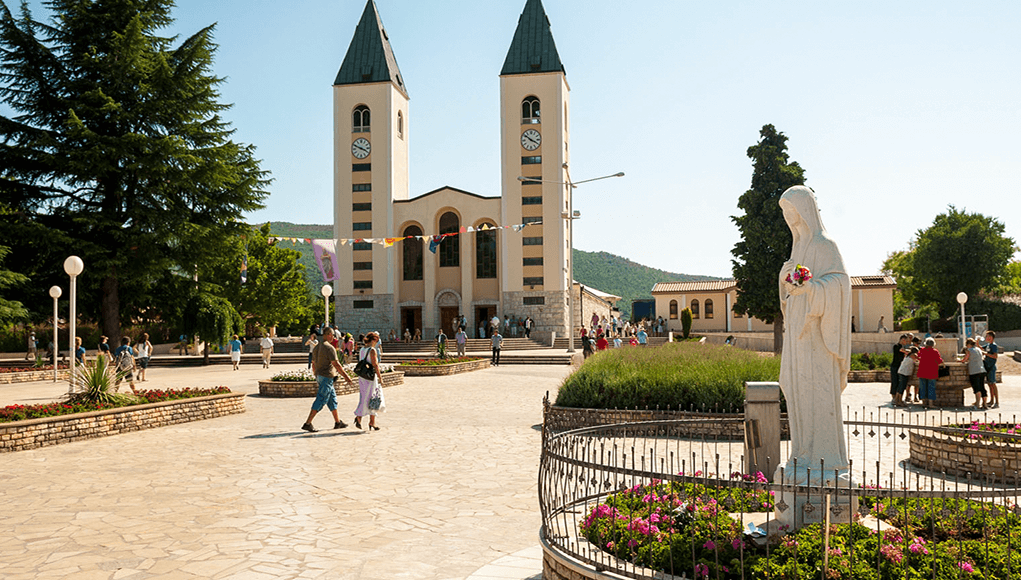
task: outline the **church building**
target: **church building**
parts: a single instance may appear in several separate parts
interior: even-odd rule
[[[429,239],[402,239],[391,247],[370,243],[352,243],[337,247],[339,279],[334,282],[335,314],[340,327],[354,332],[422,329],[424,337],[432,337],[441,327],[451,335],[455,318],[463,314],[474,337],[479,324],[496,316],[535,320],[533,337],[564,336],[569,328],[569,287],[578,299],[578,285],[569,283],[571,227],[568,186],[570,89],[541,0],[527,0],[500,74],[501,196],[488,196],[447,186],[410,198],[408,164],[411,120],[408,91],[374,0],[368,1],[333,86],[334,142],[334,238],[393,238],[450,233],[431,251]],[[607,300],[585,295],[584,304],[609,308]],[[530,224],[519,231],[488,227]]]

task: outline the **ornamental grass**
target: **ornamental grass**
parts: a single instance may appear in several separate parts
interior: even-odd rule
[[[578,370],[566,378],[557,395],[556,404],[564,407],[610,409],[645,408],[692,410],[710,410],[718,412],[742,412],[745,393],[743,384],[747,381],[776,381],[779,376],[780,359],[726,346],[692,343],[670,343],[659,347],[631,347],[598,352],[589,357]]]

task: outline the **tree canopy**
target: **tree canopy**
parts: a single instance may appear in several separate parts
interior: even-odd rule
[[[203,292],[196,292],[190,298],[185,308],[182,323],[184,332],[190,335],[196,335],[205,343],[204,356],[205,363],[208,364],[209,348],[210,343],[222,344],[227,342],[231,335],[242,331],[242,319],[229,301],[219,296]]]
[[[13,322],[27,318],[28,312],[20,302],[6,299],[3,295],[0,295],[0,329]],[[17,285],[27,282],[27,278],[20,274],[3,269],[2,265],[9,252],[9,248],[0,245],[0,292],[7,293],[8,289]]]
[[[962,291],[974,297],[982,291],[991,291],[1011,282],[1008,265],[1016,249],[1013,238],[1005,236],[1005,226],[994,218],[977,213],[970,213],[950,206],[947,212],[936,216],[931,227],[918,231],[907,250],[892,253],[884,263],[883,270],[896,278],[899,289],[906,300],[922,304],[935,303],[942,315],[946,316],[954,313],[957,308],[956,295]]]
[[[79,279],[81,313],[98,318],[106,335],[117,338],[121,319],[157,307],[152,290],[159,279],[175,268],[190,271],[218,247],[224,238],[242,230],[241,214],[262,207],[268,177],[254,157],[254,147],[232,141],[233,128],[220,116],[230,106],[219,102],[217,88],[222,79],[213,75],[213,26],[204,28],[182,41],[158,35],[172,22],[172,0],[110,0],[105,2],[47,1],[52,16],[49,24],[35,20],[24,3],[17,18],[0,0],[0,98],[15,114],[0,117],[0,193],[13,210],[0,230],[0,241],[15,248],[11,265],[44,287],[65,279],[60,267],[67,254],[82,256],[87,269]]]
[[[738,289],[737,299],[733,308],[735,312],[755,317],[774,325],[774,339],[777,351],[782,337],[782,318],[777,286],[777,277],[791,251],[792,237],[778,202],[782,194],[790,187],[805,184],[804,171],[795,161],[790,161],[787,152],[787,137],[768,124],[761,128],[759,142],[748,148],[747,155],[753,162],[752,186],[738,199],[738,208],[744,213],[731,218],[740,231],[741,239],[732,250],[732,266]]]

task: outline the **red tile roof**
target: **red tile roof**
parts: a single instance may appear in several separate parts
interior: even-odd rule
[[[718,292],[729,292],[737,287],[736,280],[731,279],[727,280],[686,282],[667,282],[655,284],[652,290],[652,294],[673,293],[695,293]],[[852,276],[850,280],[853,289],[896,288],[896,282],[892,277],[879,275],[871,276]]]

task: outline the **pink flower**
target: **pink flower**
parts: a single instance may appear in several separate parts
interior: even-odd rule
[[[958,563],[959,568],[965,572],[969,573],[973,573],[974,571],[973,567],[969,562],[965,562],[963,561]]]
[[[710,550],[715,550],[716,546],[714,542],[712,540],[708,540],[703,544],[703,548]]]
[[[708,577],[709,571],[708,567],[704,564],[700,563],[695,565],[695,573],[696,577],[701,577],[703,578]]]
[[[744,546],[744,542],[739,538],[735,538],[732,542],[732,546],[735,550],[739,550],[740,549]]]

